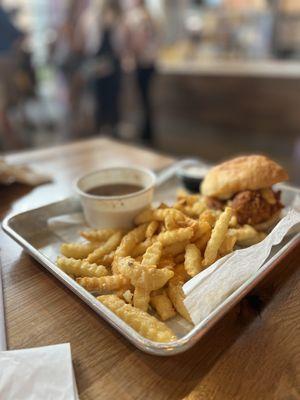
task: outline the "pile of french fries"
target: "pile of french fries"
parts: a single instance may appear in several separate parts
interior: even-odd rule
[[[164,322],[179,314],[190,323],[192,322],[183,302],[184,296],[182,289],[183,284],[222,257],[234,250],[235,246],[249,246],[263,239],[266,235],[247,225],[239,226],[232,209],[227,206],[222,212],[208,208],[205,197],[198,195],[191,195],[180,191],[173,207],[162,204],[157,208],[147,209],[135,218],[135,228],[129,231],[111,229],[87,230],[79,233],[86,240],[83,242],[62,244],[61,249],[62,255],[58,257],[57,264],[63,271],[75,279],[82,287],[96,295],[97,299],[143,336],[148,339],[160,342],[168,342],[176,340],[176,336]]]

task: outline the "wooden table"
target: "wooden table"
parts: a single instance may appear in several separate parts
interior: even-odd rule
[[[300,304],[299,300],[300,286],[300,245],[260,284],[254,293],[228,314],[192,349],[183,354],[168,358],[147,355],[136,349],[28,255],[13,241],[2,232],[0,237],[7,325],[8,345],[10,349],[41,346],[65,342],[71,343],[76,376],[81,399],[116,399],[120,400],[139,399],[206,399],[285,399],[294,400],[300,398]],[[90,170],[119,163],[132,163],[154,168],[160,168],[170,163],[171,159],[146,151],[103,139],[96,139],[50,149],[10,155],[8,159],[15,162],[28,162],[41,171],[53,174],[55,182],[31,190],[22,186],[16,185],[0,190],[0,214],[2,219],[8,212],[28,209],[63,197],[71,192],[74,178]]]

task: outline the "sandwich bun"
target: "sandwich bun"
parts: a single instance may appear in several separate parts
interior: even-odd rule
[[[287,172],[279,164],[265,156],[259,155],[251,155],[238,157],[218,165],[211,169],[207,174],[201,185],[201,191],[203,195],[215,197],[222,199],[230,199],[235,193],[247,190],[258,190],[264,188],[271,187],[272,185],[289,179]]]

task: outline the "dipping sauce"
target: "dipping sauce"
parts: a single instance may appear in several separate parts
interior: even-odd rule
[[[119,196],[131,194],[139,191],[143,189],[144,189],[144,187],[139,185],[123,183],[115,183],[111,184],[108,184],[97,186],[86,191],[87,194],[99,196]]]

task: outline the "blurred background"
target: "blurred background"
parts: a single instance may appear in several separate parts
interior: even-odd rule
[[[198,156],[212,163],[237,154],[253,152],[266,153],[275,158],[288,168],[295,183],[300,183],[300,0],[56,0],[0,0],[0,152],[49,146],[74,140],[104,135],[143,145],[177,156]]]

